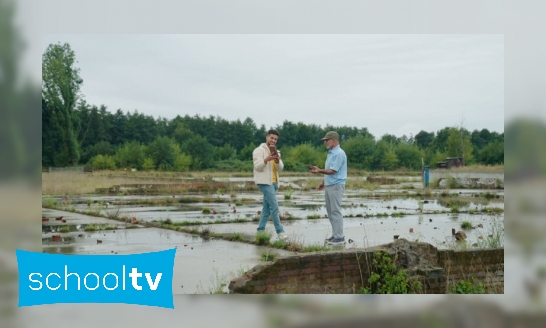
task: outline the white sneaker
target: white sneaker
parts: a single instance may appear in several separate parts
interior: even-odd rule
[[[278,233],[278,239],[282,241],[287,241],[289,237],[284,233],[280,233],[279,235]]]

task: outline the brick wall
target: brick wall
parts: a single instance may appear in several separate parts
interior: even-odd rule
[[[349,249],[336,252],[320,252],[279,258],[274,262],[258,265],[241,276],[231,281],[229,288],[231,293],[248,293],[252,294],[269,293],[279,294],[334,293],[354,293],[361,288],[363,280],[366,284],[371,274],[370,270],[371,262],[377,251],[381,250],[386,252],[396,259],[397,266],[406,270],[411,279],[418,280],[422,283],[424,293],[447,293],[447,283],[456,283],[461,279],[468,280],[474,276],[477,281],[486,283],[486,288],[494,288],[498,292],[500,287],[503,292],[504,270],[504,249],[490,249],[457,251],[447,250],[439,250],[429,244],[410,242],[403,238],[390,244],[366,249]]]

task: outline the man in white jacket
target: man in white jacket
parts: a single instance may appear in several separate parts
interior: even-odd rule
[[[276,195],[278,188],[279,176],[278,172],[282,171],[284,166],[279,151],[277,155],[271,153],[270,146],[276,146],[279,135],[278,130],[270,129],[266,137],[266,142],[257,147],[253,152],[254,180],[259,189],[264,194],[263,207],[257,230],[264,231],[267,222],[270,216],[271,216],[279,239],[284,241],[288,240],[288,236],[284,232],[283,226],[280,221],[278,205]]]

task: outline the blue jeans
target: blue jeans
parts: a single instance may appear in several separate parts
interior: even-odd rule
[[[275,228],[277,234],[283,233],[284,231],[283,227],[280,221],[278,206],[278,203],[276,198],[276,194],[278,187],[277,183],[273,183],[272,185],[258,184],[258,189],[262,192],[264,196],[263,207],[257,230],[260,231],[264,231],[267,222],[270,216],[272,217]]]

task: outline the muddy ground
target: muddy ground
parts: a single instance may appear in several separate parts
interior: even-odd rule
[[[75,197],[44,196],[42,216],[50,219],[42,222],[42,252],[69,254],[123,254],[149,252],[177,248],[173,285],[173,292],[177,294],[226,292],[226,282],[262,262],[263,253],[282,255],[297,254],[292,251],[238,241],[229,241],[199,234],[159,228],[152,225],[167,221],[185,228],[201,231],[205,228],[214,234],[239,234],[252,239],[256,229],[262,198],[260,192],[248,188],[248,179],[240,177],[237,181],[245,190],[190,193],[164,193],[160,195],[132,195],[126,191],[122,194],[94,194]],[[372,188],[347,190],[343,200],[344,231],[347,244],[341,247],[369,247],[391,242],[395,235],[410,240],[426,242],[440,248],[480,247],[501,229],[504,243],[504,190],[433,190],[429,194],[423,190],[420,183],[406,177],[404,183],[392,185],[379,185]],[[283,224],[292,244],[307,246],[324,246],[324,239],[332,235],[324,204],[323,193],[307,188],[298,177],[287,179],[277,194]],[[465,243],[456,242],[452,236],[452,229],[465,231],[468,238]],[[270,221],[267,229],[272,232],[271,242],[277,239]],[[462,229],[461,224],[467,220],[472,228]],[[119,219],[126,218],[129,223]]]

